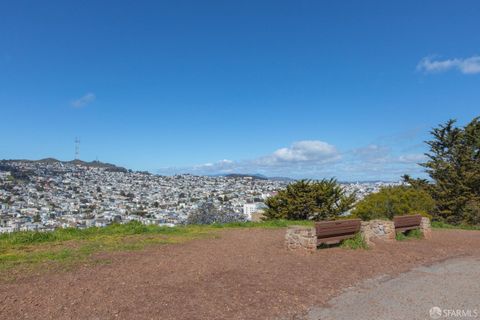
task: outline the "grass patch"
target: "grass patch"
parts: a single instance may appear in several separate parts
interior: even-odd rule
[[[341,247],[355,250],[358,249],[368,249],[367,243],[365,241],[361,234],[362,233],[357,233],[354,238],[352,238],[346,239],[341,242]]]
[[[147,246],[157,244],[167,244],[180,243],[194,239],[209,237],[218,237],[219,229],[248,228],[282,228],[291,225],[313,225],[312,221],[301,221],[271,220],[273,221],[202,225],[194,225],[170,227],[164,227],[152,225],[144,225],[138,222],[132,222],[125,224],[114,224],[101,228],[95,227],[84,229],[69,228],[56,230],[51,232],[16,232],[8,234],[0,234],[0,271],[5,271],[15,268],[30,268],[43,263],[51,263],[63,265],[71,265],[77,262],[86,262],[93,253],[142,249]]]
[[[314,222],[307,220],[267,220],[260,222],[239,222],[223,224],[216,224],[210,225],[210,227],[217,228],[282,228],[294,225],[310,226],[314,226]]]
[[[396,240],[401,241],[412,239],[423,239],[423,233],[421,230],[417,229],[413,229],[405,232],[401,232],[396,234]]]
[[[453,225],[442,222],[436,221],[435,221],[431,223],[432,227],[432,228],[441,229],[454,229],[473,230],[480,230],[480,226],[464,225]]]

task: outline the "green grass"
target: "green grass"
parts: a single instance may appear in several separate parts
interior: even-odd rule
[[[294,225],[313,226],[314,222],[306,220],[269,220],[261,222],[239,222],[223,224],[214,224],[209,227],[216,228],[273,228],[282,228]]]
[[[418,229],[413,229],[415,230],[411,230],[401,233],[397,233],[396,236],[396,240],[401,241],[412,239],[421,239],[424,237],[422,231]]]
[[[436,221],[434,222],[432,222],[432,228],[441,229],[454,229],[473,230],[480,230],[480,226],[464,225],[453,225],[442,222]]]
[[[123,236],[127,236],[143,234],[182,234],[187,232],[186,228],[181,228],[177,227],[173,228],[166,227],[150,226],[144,225],[137,222],[132,222],[125,224],[115,224],[102,228],[95,227],[84,229],[66,228],[68,229],[60,229],[50,232],[17,232],[9,234],[4,234],[0,235],[0,248],[4,246],[23,245],[58,242],[62,242],[72,240],[89,240],[101,237]]]
[[[28,269],[36,265],[46,263],[68,266],[80,262],[92,262],[90,258],[94,253],[124,250],[138,250],[154,244],[167,244],[180,243],[194,239],[209,237],[218,237],[219,229],[248,228],[282,228],[291,225],[314,225],[309,221],[298,221],[274,220],[273,221],[219,224],[215,225],[194,225],[170,227],[163,227],[151,225],[147,226],[137,222],[132,222],[125,224],[113,224],[103,228],[94,227],[85,229],[76,229],[72,228],[60,229],[50,232],[17,232],[0,235],[0,271],[7,271],[13,268],[24,268]]]
[[[340,246],[344,248],[353,249],[353,250],[360,249],[368,249],[368,247],[364,239],[361,234],[362,233],[357,233],[355,237],[353,238],[343,240]]]

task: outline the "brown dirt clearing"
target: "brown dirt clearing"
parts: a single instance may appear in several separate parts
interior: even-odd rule
[[[378,245],[370,250],[351,250],[337,247],[319,250],[312,255],[286,251],[283,246],[284,229],[239,229],[222,231],[219,238],[201,239],[179,244],[157,245],[141,251],[117,252],[100,254],[102,259],[107,259],[110,263],[80,265],[68,271],[58,272],[46,272],[22,277],[13,282],[0,282],[0,319],[255,319],[292,318],[306,312],[309,307],[322,305],[343,290],[363,280],[381,275],[395,275],[417,267],[460,256],[480,256],[480,232],[459,230],[434,230],[432,240],[412,240]]]

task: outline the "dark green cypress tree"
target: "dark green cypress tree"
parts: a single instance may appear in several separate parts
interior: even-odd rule
[[[457,224],[462,223],[469,223],[472,210],[472,203],[479,203],[480,197],[480,118],[477,117],[464,127],[457,127],[454,120],[450,120],[431,131],[433,139],[426,142],[431,150],[426,154],[429,160],[421,164],[434,182],[427,188],[436,202],[437,212],[439,218],[449,223]]]
[[[324,179],[319,181],[303,180],[298,181],[287,186],[285,190],[280,190],[277,195],[266,200],[267,209],[264,214],[267,219],[312,220],[329,220],[337,218],[338,216],[352,208],[356,198],[355,194],[347,195],[344,190],[335,179]]]

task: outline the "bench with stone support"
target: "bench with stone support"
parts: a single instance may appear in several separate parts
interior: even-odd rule
[[[420,229],[421,229],[422,220],[422,216],[420,215],[406,215],[402,216],[395,216],[393,219],[394,224],[396,233],[400,233],[411,230]]]
[[[296,249],[304,249],[311,252],[315,251],[320,244],[333,244],[338,243],[342,240],[355,237],[357,233],[361,230],[361,219],[351,219],[349,220],[340,220],[334,221],[316,222],[314,226],[289,226],[286,233],[285,242],[286,247],[291,250]]]
[[[421,229],[425,239],[431,239],[431,224],[428,218],[417,215],[411,215],[409,216],[400,216],[394,217],[393,221],[389,220],[378,220],[362,221],[358,219],[341,220],[320,222],[316,222],[314,226],[289,226],[286,231],[285,240],[286,247],[291,250],[296,249],[304,249],[310,252],[314,252],[319,244],[334,244],[346,239],[355,237],[359,231],[367,245],[375,245],[375,240],[384,241],[395,241],[395,233],[416,229]]]
[[[361,219],[351,219],[347,220],[340,220],[334,221],[316,222],[315,226],[317,241],[317,245],[324,244],[335,244],[345,239],[352,238],[360,231],[361,225]]]

